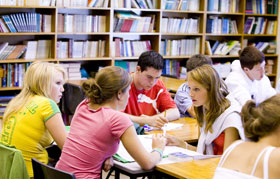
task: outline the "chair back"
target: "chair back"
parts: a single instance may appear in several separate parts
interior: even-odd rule
[[[32,163],[34,175],[34,179],[75,179],[75,175],[71,173],[60,170],[42,163],[36,159],[32,158]]]
[[[63,95],[61,101],[61,108],[62,112],[68,115],[73,115],[76,109],[76,108],[79,104],[85,97],[85,95],[83,91],[82,90],[81,86],[69,83],[65,83],[67,84],[64,84],[64,90]]]
[[[14,178],[23,179],[29,179],[28,171],[27,170],[21,151],[13,147],[5,146],[7,145],[0,144],[0,178],[10,179]]]

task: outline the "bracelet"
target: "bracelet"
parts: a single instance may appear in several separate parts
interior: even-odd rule
[[[164,157],[163,156],[163,151],[162,150],[158,148],[154,148],[151,152],[151,153],[154,152],[158,152],[160,154],[160,158]]]

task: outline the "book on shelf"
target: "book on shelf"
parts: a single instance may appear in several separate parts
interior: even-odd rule
[[[62,14],[58,14],[58,32],[105,32],[106,30],[106,18],[108,17],[101,15],[76,15]]]
[[[200,45],[200,39],[198,36],[197,38],[183,39],[176,40],[164,39],[163,40],[161,43],[162,44],[160,48],[161,48],[160,51],[163,52],[163,55],[168,56],[183,56],[197,54],[199,53]]]
[[[38,40],[37,43],[37,47],[36,58],[41,59],[45,59],[50,58],[51,55],[50,54],[51,50],[49,49],[53,48],[51,46],[52,41],[50,40]]]
[[[174,60],[166,59],[164,62],[164,66],[163,73],[161,73],[165,76],[170,76],[178,78],[180,77],[180,62],[176,60]]]
[[[132,73],[130,72],[135,72],[137,64],[137,61],[130,61],[116,60],[115,62],[115,66],[117,66],[121,67],[126,70],[126,71]]]
[[[140,56],[140,54],[146,51],[152,50],[151,42],[148,40],[142,40],[144,41],[138,40],[126,40],[118,38],[115,38],[114,41],[115,51],[114,55],[117,57],[121,57],[136,56]]]
[[[31,63],[12,63],[8,64],[1,64],[0,67],[3,71],[2,79],[0,88],[1,87],[22,87],[23,83],[23,77],[26,70],[29,66]],[[1,102],[1,98],[0,100]]]
[[[266,59],[265,72],[266,75],[269,75],[274,73],[274,60],[270,59]]]
[[[24,45],[26,45],[26,50],[24,54],[24,59],[33,60],[36,58],[37,48],[38,42],[36,41],[24,41]]]
[[[79,41],[71,39],[67,39],[69,40],[59,40],[57,43],[57,58],[61,59],[66,58],[82,58],[99,57],[103,57],[106,55],[105,52],[105,48],[106,42],[105,40],[91,41]]]
[[[209,41],[205,41],[205,54],[208,55],[212,55],[213,54],[211,49],[210,42]]]
[[[192,11],[199,11],[200,1],[196,0],[163,0],[161,1],[162,5],[162,9],[169,10],[175,10]]]
[[[8,55],[6,59],[18,59],[22,56],[26,49],[26,45],[16,45],[14,50]]]
[[[2,32],[14,32],[12,33],[19,32],[51,32],[52,27],[51,18],[52,20],[52,15],[33,13],[28,12],[26,13],[19,13],[7,15],[2,15],[1,19],[0,20],[0,29],[2,29]]]

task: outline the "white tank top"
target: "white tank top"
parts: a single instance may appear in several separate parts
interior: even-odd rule
[[[255,162],[252,170],[250,175],[233,170],[221,167],[224,163],[224,162],[232,150],[238,145],[244,142],[244,141],[241,141],[241,140],[234,143],[229,147],[226,150],[221,158],[221,159],[215,172],[213,179],[238,179],[261,179],[259,178],[254,176],[257,165],[259,161],[263,154],[264,154],[263,167],[263,178],[265,179],[269,179],[268,170],[268,165],[269,157],[271,153],[275,148],[276,147],[269,146],[263,149],[258,156]]]

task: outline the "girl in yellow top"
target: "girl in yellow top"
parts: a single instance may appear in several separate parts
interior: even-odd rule
[[[62,96],[62,92],[64,91],[63,85],[65,81],[66,77],[65,71],[57,64],[41,62],[33,62],[27,70],[24,79],[23,88],[19,94],[11,100],[4,114],[3,121],[3,126],[1,134],[1,143],[8,146],[14,146],[22,152],[30,178],[33,177],[33,172],[31,158],[35,158],[46,164],[48,163],[48,155],[45,147],[51,144],[54,140],[61,149],[64,144],[67,133],[57,104]]]

